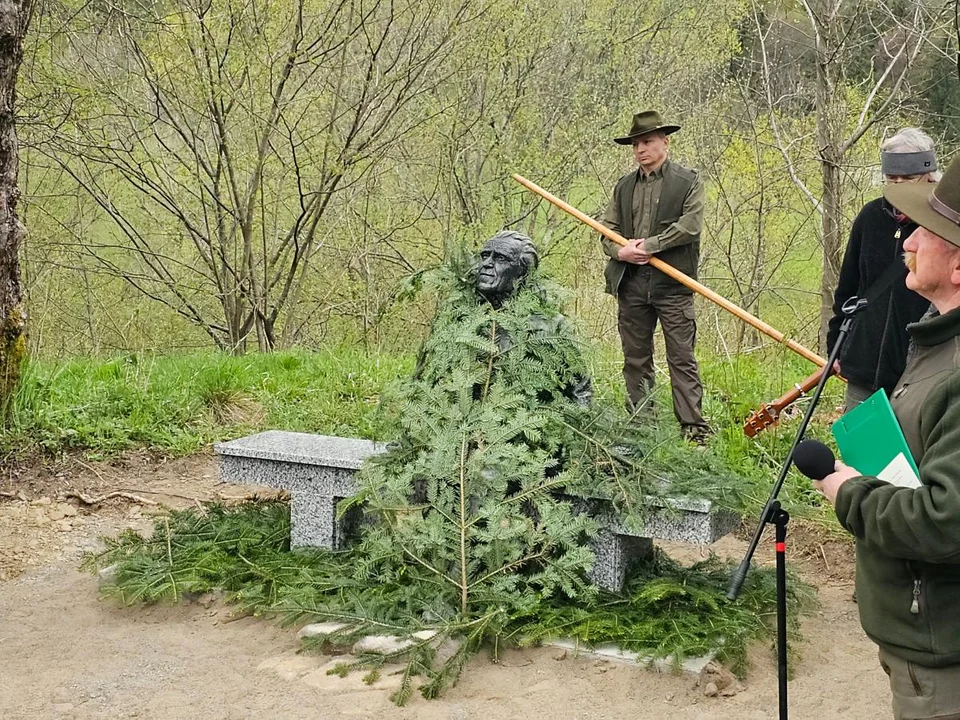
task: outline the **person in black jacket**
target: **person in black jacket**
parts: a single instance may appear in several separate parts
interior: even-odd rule
[[[906,325],[920,320],[929,307],[930,302],[906,287],[903,277],[899,277],[858,314],[842,349],[837,371],[848,380],[845,402],[845,412],[851,409],[882,387],[889,396],[905,367],[909,341]],[[842,264],[827,337],[828,352],[835,345],[843,319],[842,304],[851,297],[864,297],[891,263],[902,264],[903,241],[918,227],[881,196],[866,204],[854,221]],[[940,179],[932,138],[916,128],[905,128],[881,145],[881,168],[885,183],[920,182],[936,182]]]

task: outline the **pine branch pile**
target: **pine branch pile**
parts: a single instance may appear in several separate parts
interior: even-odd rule
[[[360,474],[361,492],[341,509],[360,504],[366,516],[359,542],[346,553],[288,552],[289,520],[277,505],[178,513],[159,523],[150,540],[128,533],[114,541],[93,565],[117,563],[115,583],[107,589],[125,603],[157,601],[220,587],[250,610],[278,612],[290,620],[334,620],[346,626],[328,640],[342,645],[368,635],[390,634],[414,640],[392,655],[362,655],[343,672],[363,666],[374,672],[386,661],[404,658],[404,682],[394,700],[405,703],[417,683],[423,696],[434,697],[458,677],[466,661],[486,642],[534,642],[560,635],[595,643],[611,641],[654,657],[682,656],[719,647],[733,660],[742,664],[747,640],[767,632],[764,619],[774,608],[773,588],[758,572],[737,606],[722,600],[729,571],[711,565],[685,571],[659,555],[621,597],[600,592],[585,579],[594,558],[587,543],[598,529],[590,518],[573,512],[568,496],[608,499],[629,519],[640,519],[651,496],[695,494],[725,505],[735,504],[738,479],[719,459],[678,441],[666,442],[651,429],[628,423],[605,406],[583,402],[590,385],[581,347],[534,272],[500,309],[478,299],[470,273],[449,268],[437,276],[444,297],[412,378],[384,392],[384,408],[393,418],[396,439],[388,452],[367,462]],[[453,653],[437,654],[448,640],[456,640]]]
[[[726,585],[733,569],[712,559],[686,570],[659,552],[638,567],[623,595],[601,592],[573,601],[558,594],[551,598],[533,595],[520,607],[490,606],[465,618],[439,601],[435,584],[424,583],[422,575],[399,575],[373,583],[356,580],[357,549],[342,553],[317,550],[289,551],[289,509],[284,503],[247,503],[228,508],[216,505],[172,513],[157,520],[150,538],[128,530],[110,541],[101,553],[85,555],[84,568],[91,571],[113,565],[112,580],[101,591],[125,604],[173,602],[219,590],[244,613],[277,615],[285,624],[325,621],[344,623],[344,629],[314,644],[319,648],[348,645],[368,635],[393,635],[414,640],[410,646],[392,654],[364,654],[337,669],[341,674],[364,668],[373,682],[384,664],[403,661],[403,683],[392,699],[403,705],[417,688],[427,698],[435,697],[457,679],[467,660],[486,644],[494,647],[527,646],[557,638],[575,638],[587,644],[614,643],[652,658],[681,658],[713,650],[738,673],[746,670],[746,648],[750,641],[770,638],[775,611],[775,580],[772,568],[751,571],[736,604],[725,600]],[[795,578],[790,578],[790,621],[795,633],[799,612],[813,603],[810,590]],[[453,651],[444,656],[437,650],[453,639]],[[426,630],[431,635],[413,637]]]
[[[535,598],[589,599],[596,592],[584,579],[593,559],[586,542],[597,530],[589,518],[573,513],[564,496],[599,498],[613,502],[628,519],[640,520],[651,496],[688,494],[694,482],[697,496],[727,497],[737,478],[714,457],[680,442],[665,443],[644,425],[630,424],[601,405],[582,402],[589,375],[581,347],[535,272],[528,276],[513,297],[498,308],[478,299],[470,273],[449,271],[439,279],[447,294],[420,354],[414,378],[392,388],[383,403],[394,415],[398,439],[391,451],[368,462],[361,473],[362,490],[357,499],[373,518],[360,546],[360,577],[370,581],[414,572],[425,582],[434,583],[445,607],[469,618],[496,604],[518,609]]]

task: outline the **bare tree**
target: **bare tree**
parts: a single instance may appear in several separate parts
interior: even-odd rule
[[[874,126],[909,109],[909,77],[922,52],[935,50],[931,40],[946,31],[948,4],[918,0],[899,9],[884,2],[866,3],[859,0],[801,0],[802,11],[795,17],[767,17],[756,3],[752,4],[760,87],[757,99],[765,108],[777,147],[783,156],[787,172],[803,196],[819,215],[822,246],[822,277],[820,287],[820,342],[825,341],[844,243],[844,188],[853,149]],[[803,168],[804,161],[812,155],[818,167],[816,184]],[[799,77],[796,70],[812,63],[812,78]],[[797,59],[807,62],[785,62],[784,47]],[[809,113],[814,117],[813,132],[802,118]],[[809,55],[805,58],[797,54],[798,47]]]
[[[765,116],[757,116],[755,107],[745,103],[740,117],[723,116],[722,108],[729,103],[729,98],[718,98],[715,111],[684,130],[696,142],[699,164],[709,179],[713,197],[704,224],[700,277],[702,282],[793,337],[810,330],[809,293],[783,281],[785,267],[803,245],[804,234],[811,212],[797,196],[796,190],[784,169],[783,159],[774,148]],[[748,325],[714,307],[707,307],[714,314],[715,338],[719,351],[737,353],[762,342],[762,336]]]
[[[33,10],[33,0],[0,0],[0,409],[6,408],[10,397],[19,380],[21,368],[26,352],[26,312],[24,307],[20,280],[19,249],[25,230],[18,217],[17,209],[20,193],[18,183],[19,149],[16,128],[15,100],[18,73],[23,57],[23,40],[29,26]]]
[[[65,122],[41,146],[50,161],[60,164],[113,222],[117,232],[109,239],[83,238],[78,241],[105,268],[202,328],[220,348],[242,353],[252,335],[261,351],[295,340],[295,333],[282,325],[291,304],[297,302],[327,230],[324,223],[337,195],[375,166],[382,151],[425,119],[405,108],[442,80],[443,61],[466,37],[474,0],[337,0],[320,8],[303,0],[282,6],[263,0],[180,2],[172,14],[137,17],[119,9],[80,33],[74,24],[65,49],[65,62],[82,64],[84,86],[65,106]]]

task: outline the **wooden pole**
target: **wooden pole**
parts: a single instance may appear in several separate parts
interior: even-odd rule
[[[698,293],[749,324],[761,332],[772,338],[820,367],[825,366],[826,360],[802,345],[788,338],[782,333],[742,308],[706,287],[684,273],[653,256],[649,261],[650,265]],[[587,225],[620,246],[626,246],[629,242],[617,233],[525,178],[517,174],[511,176],[520,184]]]

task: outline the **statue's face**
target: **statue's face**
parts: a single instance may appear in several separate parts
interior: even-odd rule
[[[509,296],[514,291],[517,281],[525,274],[525,270],[520,260],[521,250],[521,242],[511,238],[493,238],[486,243],[480,253],[480,262],[477,267],[476,286],[477,290],[485,296],[493,296],[504,297]]]

